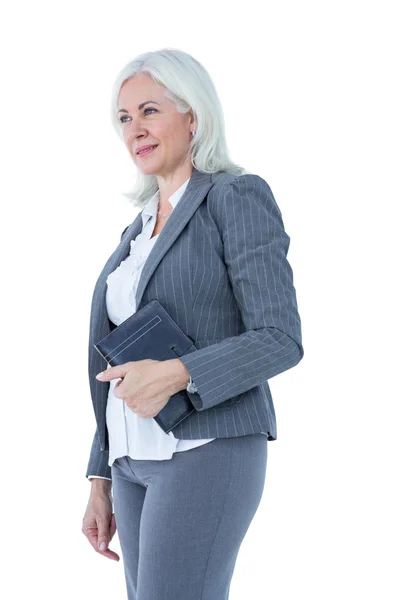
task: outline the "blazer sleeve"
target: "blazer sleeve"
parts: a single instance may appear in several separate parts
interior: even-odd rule
[[[111,468],[108,464],[109,456],[109,451],[105,450],[101,452],[100,446],[97,427],[95,433],[93,440],[88,464],[86,474],[86,478],[93,476],[99,476],[108,479],[112,480],[111,473]]]
[[[226,338],[217,343],[180,357],[187,368],[198,391],[189,396],[196,410],[202,411],[234,397],[295,366],[303,357],[301,322],[298,311],[292,270],[287,258],[290,239],[284,228],[281,212],[267,183],[259,175],[245,174],[211,190],[209,196],[210,207],[220,232],[224,248],[224,258],[233,293],[238,304],[245,330],[242,334]]]

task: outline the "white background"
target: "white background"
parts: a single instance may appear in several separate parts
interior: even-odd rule
[[[110,123],[110,90],[117,72],[139,53],[171,46],[189,52],[209,70],[224,108],[231,158],[268,181],[281,209],[291,244],[288,257],[293,271],[303,329],[304,359],[297,367],[271,380],[279,439],[269,444],[265,489],[261,504],[240,550],[231,587],[230,600],[399,599],[399,528],[399,321],[397,220],[399,160],[398,22],[394,2],[316,1],[221,3],[155,2],[39,2],[6,4],[1,16],[1,101],[2,387],[1,432],[2,485],[1,596],[8,600],[30,598],[53,599],[125,599],[124,566],[96,554],[80,530],[90,486],[84,475],[95,425],[87,376],[87,343],[91,296],[99,272],[119,242],[120,234],[138,213],[121,193],[131,188],[134,167]],[[117,536],[110,547],[120,552]]]

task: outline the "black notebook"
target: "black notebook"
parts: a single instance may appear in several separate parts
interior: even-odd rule
[[[106,336],[93,345],[111,367],[131,361],[137,361],[146,359],[165,360],[176,358],[197,350],[192,339],[183,332],[169,314],[157,300],[152,300],[115,328]],[[167,404],[154,418],[164,432],[168,433],[195,410],[186,391],[182,390],[171,396]]]

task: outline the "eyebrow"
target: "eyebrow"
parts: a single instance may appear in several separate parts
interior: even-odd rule
[[[150,100],[142,103],[138,106],[138,110],[141,110],[146,104],[151,103],[155,103],[159,105],[159,103],[155,101]],[[124,109],[120,109],[117,111],[117,115],[119,112],[123,112],[128,113],[128,110]]]

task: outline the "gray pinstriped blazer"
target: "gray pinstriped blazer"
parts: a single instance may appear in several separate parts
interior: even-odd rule
[[[178,439],[195,439],[237,436],[261,432],[273,441],[277,438],[275,413],[268,380],[298,363],[304,355],[301,336],[301,322],[298,310],[291,266],[287,260],[290,238],[285,231],[281,213],[268,184],[259,175],[247,174],[236,176],[224,172],[206,174],[194,169],[186,190],[165,224],[143,268],[136,295],[137,310],[153,299],[157,299],[171,315],[183,331],[193,338],[198,351],[180,358],[187,367],[199,392],[189,395],[196,410],[172,431]],[[109,383],[98,381],[94,376],[105,368],[104,361],[92,345],[111,331],[105,301],[107,276],[129,255],[131,241],[141,232],[142,221],[140,212],[131,225],[124,230],[119,244],[105,265],[95,285],[91,309],[89,340],[89,382],[97,425],[90,454],[86,475],[97,475],[110,478],[108,437],[105,417]]]

